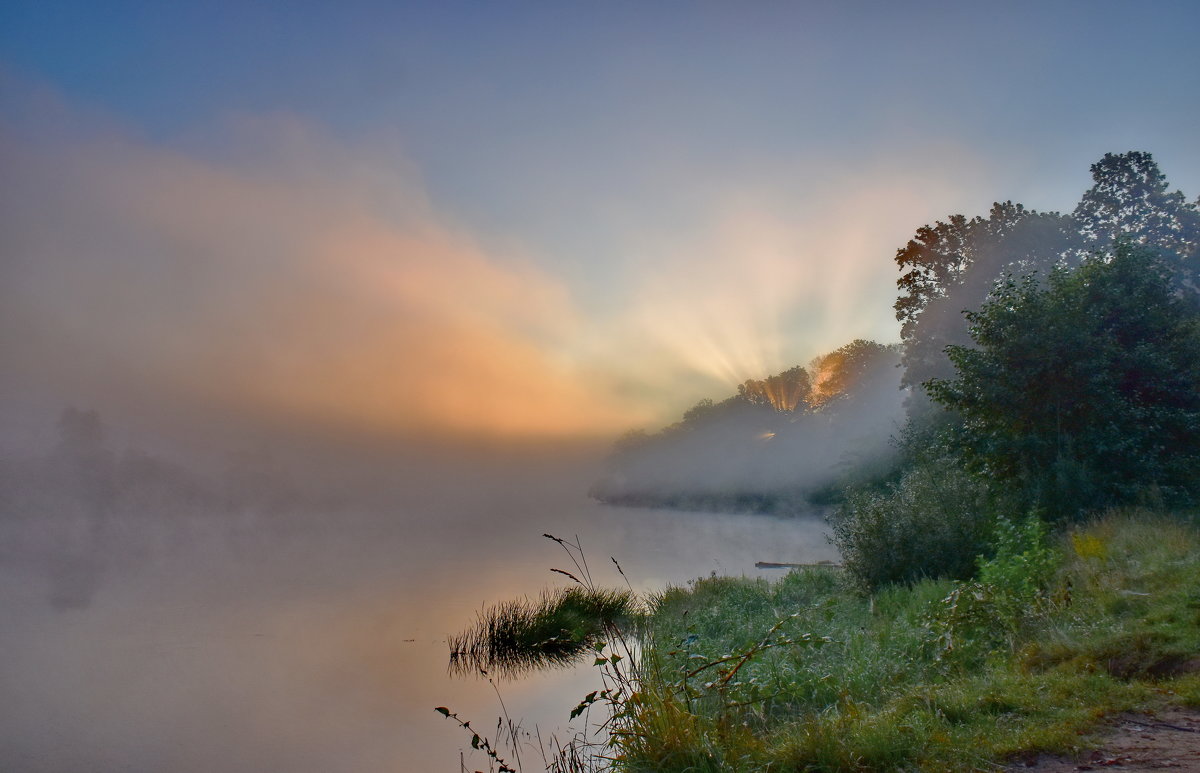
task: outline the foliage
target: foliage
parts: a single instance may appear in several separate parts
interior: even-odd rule
[[[810,404],[815,408],[827,410],[836,406],[833,401],[852,401],[856,392],[860,392],[863,384],[877,377],[893,362],[898,347],[885,345],[862,339],[857,339],[827,354],[815,357],[810,366],[814,381],[809,399]]]
[[[1035,514],[1030,514],[1024,521],[1017,522],[1001,517],[996,524],[994,541],[995,553],[989,558],[980,557],[978,577],[980,583],[993,589],[1001,601],[1001,606],[1008,612],[1033,607],[1048,587],[1060,560],[1049,544],[1049,526]]]
[[[1006,270],[1048,271],[1075,242],[1069,220],[1057,213],[1038,213],[1010,201],[994,204],[988,216],[969,219],[960,214],[918,229],[913,239],[896,252],[895,262],[903,273],[896,283],[900,294],[894,306],[904,345],[904,385],[915,389],[931,377],[948,375],[951,368],[943,353],[946,345],[966,343],[968,333],[960,312],[965,308],[975,309],[986,297],[994,279]]]
[[[1167,267],[1177,287],[1198,290],[1197,281],[1200,277],[1200,207],[1187,201],[1181,191],[1170,191],[1166,178],[1148,152],[1132,152],[1106,155],[1091,168],[1094,185],[1083,196],[1072,216],[1085,244],[1092,249],[1109,249],[1121,238],[1155,249],[1167,259]]]
[[[923,461],[906,469],[897,483],[888,485],[883,491],[860,490],[850,493],[831,519],[833,539],[839,550],[849,578],[859,590],[870,591],[890,583],[910,583],[927,578],[968,578],[975,572],[975,556],[986,551],[991,528],[993,504],[986,486],[960,468],[953,458],[941,457]]]
[[[578,539],[574,542],[549,534],[542,535],[562,547],[573,564],[574,572],[561,569],[550,570],[574,581],[572,586],[544,591],[538,599],[520,599],[501,602],[479,613],[475,626],[447,640],[451,650],[450,671],[459,674],[496,671],[509,677],[540,668],[569,666],[581,660],[598,645],[613,637],[622,626],[631,626],[642,614],[638,601],[631,589],[608,589],[595,585]]]
[[[948,663],[955,662],[960,666],[977,667],[982,659],[1000,651],[1011,651],[1022,629],[1045,612],[1051,581],[1061,562],[1061,554],[1049,545],[1049,526],[1033,513],[1020,522],[1001,517],[995,523],[992,556],[979,555],[977,579],[956,583],[952,591],[935,606],[928,618],[928,626],[937,638],[940,658]]]
[[[1082,510],[1136,501],[1151,492],[1169,502],[1183,501],[1200,492],[1200,339],[1195,308],[1172,291],[1165,264],[1149,251],[1120,243],[1114,256],[1092,255],[1076,270],[1056,269],[1043,285],[1033,276],[1006,279],[994,289],[992,299],[977,312],[967,313],[975,347],[951,346],[948,350],[958,375],[952,380],[933,379],[925,385],[935,400],[963,417],[962,448],[969,469],[999,483],[1017,487],[1027,506],[1043,508],[1056,517],[1073,517]]]
[[[795,366],[789,369],[761,380],[750,379],[738,386],[738,398],[751,405],[768,407],[781,413],[803,412],[809,405],[813,386],[808,372],[802,366]],[[690,418],[689,414],[685,414],[685,422]],[[694,408],[690,413],[696,413]]]
[[[944,353],[947,346],[968,344],[968,333],[962,310],[975,311],[986,299],[993,283],[1007,274],[1046,274],[1053,268],[1074,266],[1092,250],[1110,250],[1121,238],[1160,253],[1176,290],[1200,293],[1200,202],[1189,203],[1180,191],[1170,191],[1166,179],[1148,152],[1109,153],[1091,167],[1093,183],[1070,215],[1034,212],[1012,202],[996,203],[985,218],[956,215],[918,229],[912,239],[895,253],[895,261],[902,273],[897,282],[899,294],[894,306],[904,346],[904,385],[914,390],[909,407],[912,416],[931,409],[921,387],[930,378],[949,378],[953,368]]]
[[[497,773],[519,773],[518,769],[510,767],[508,763],[500,754],[488,738],[471,728],[471,722],[460,718],[458,714],[450,711],[447,707],[436,707],[435,710],[443,716],[454,721],[464,730],[471,734],[471,748],[484,752],[498,767],[496,769]]]

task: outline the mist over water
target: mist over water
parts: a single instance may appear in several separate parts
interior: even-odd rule
[[[501,708],[490,684],[448,677],[446,636],[467,627],[485,605],[562,583],[549,569],[566,565],[567,558],[542,532],[580,538],[598,583],[623,584],[608,556],[615,557],[640,592],[711,573],[755,575],[754,561],[813,562],[834,557],[819,518],[781,519],[612,508],[593,503],[584,494],[601,466],[591,453],[508,453],[414,454],[375,460],[391,477],[362,475],[325,501],[296,499],[231,504],[165,497],[139,511],[118,491],[110,506],[58,507],[50,513],[17,506],[31,484],[11,479],[16,463],[6,459],[7,489],[0,538],[0,691],[0,762],[13,770],[354,771],[454,769],[470,738],[431,709],[445,704],[482,728],[493,727]],[[584,667],[499,685],[511,716],[547,730],[559,725],[596,677]],[[316,475],[292,473],[296,491]]]

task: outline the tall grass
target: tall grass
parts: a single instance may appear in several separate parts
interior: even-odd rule
[[[603,739],[575,743],[545,765],[553,771],[770,771],[987,770],[1016,753],[1072,751],[1103,715],[1169,700],[1200,705],[1200,531],[1194,521],[1128,510],[1054,537],[1035,519],[997,525],[997,546],[971,581],[921,579],[906,585],[887,585],[866,596],[838,568],[801,568],[774,583],[758,579],[711,577],[667,590],[646,600],[646,614],[630,629],[615,620],[588,648],[605,686],[583,698],[575,713],[604,706]],[[570,596],[563,593],[526,609],[533,621]],[[545,627],[526,638],[544,642]],[[618,654],[604,639],[624,642]]]
[[[451,651],[450,669],[452,673],[497,672],[506,676],[516,676],[535,669],[570,666],[587,657],[594,645],[622,626],[628,627],[639,613],[632,593],[627,590],[596,588],[577,585],[544,591],[539,598],[504,601],[481,612],[474,627],[449,639]]]
[[[904,586],[887,586],[866,597],[848,589],[833,570],[802,570],[778,582],[729,578],[704,579],[663,593],[653,601],[646,660],[651,675],[639,697],[640,721],[620,747],[620,768],[641,771],[730,770],[979,770],[1015,754],[1032,750],[1071,751],[1101,715],[1148,704],[1173,690],[1184,700],[1195,700],[1198,679],[1191,671],[1200,652],[1200,535],[1194,525],[1141,512],[1118,513],[1053,541],[1036,520],[1002,525],[997,554],[983,561],[979,580],[963,582],[923,580]],[[708,663],[748,647],[760,630],[782,621],[777,633],[799,643],[757,652],[719,692],[703,684],[680,684],[690,662]]]

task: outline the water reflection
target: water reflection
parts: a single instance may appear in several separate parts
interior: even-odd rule
[[[5,548],[0,555],[1,652],[0,768],[26,770],[322,771],[451,770],[469,739],[431,709],[445,704],[484,727],[498,715],[496,696],[487,682],[448,678],[446,636],[463,629],[485,604],[562,584],[549,570],[565,559],[542,532],[579,535],[598,584],[624,585],[608,558],[615,555],[638,591],[653,590],[711,572],[755,575],[754,561],[813,562],[834,557],[818,521],[640,511],[600,507],[582,496],[595,467],[556,465],[457,469],[454,479],[425,475],[419,488],[409,481],[403,507],[320,513],[251,512],[210,518],[193,512],[178,516],[66,514],[53,524],[10,516],[0,523]],[[571,707],[596,679],[586,668],[499,685],[511,715],[545,727],[563,724]]]

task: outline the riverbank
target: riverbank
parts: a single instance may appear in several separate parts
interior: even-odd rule
[[[860,596],[845,588],[837,568],[816,567],[793,572],[777,582],[718,576],[662,593],[653,601],[637,696],[624,701],[613,741],[626,769],[639,771],[878,770],[985,770],[1036,754],[1076,754],[1085,748],[1084,738],[1109,718],[1168,705],[1200,707],[1200,535],[1195,518],[1126,511],[1054,539],[1046,580],[1035,587],[1022,580],[1023,552],[1000,557],[984,583],[923,582]]]

